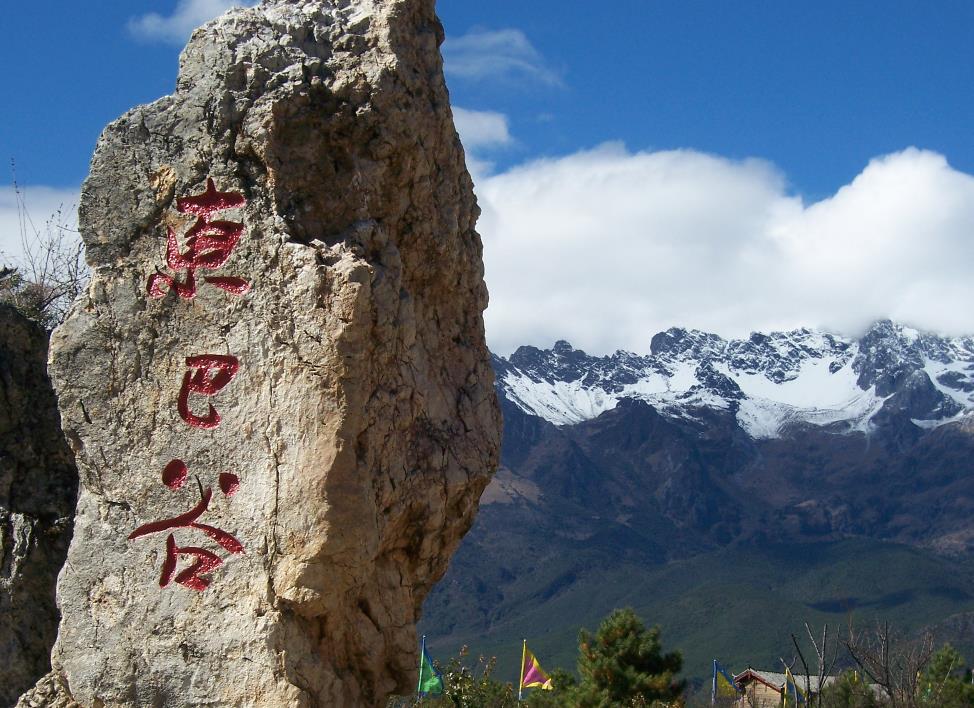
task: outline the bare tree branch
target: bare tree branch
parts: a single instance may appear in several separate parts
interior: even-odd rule
[[[795,647],[804,670],[805,688],[805,696],[811,696],[810,678],[808,665],[800,648],[797,638],[793,632],[791,636]]]
[[[882,688],[892,706],[911,708],[919,704],[919,679],[934,653],[933,635],[927,633],[916,639],[910,640],[896,634],[890,627],[888,621],[877,624],[875,630],[855,632],[850,619],[848,639],[843,642],[853,659],[867,677]]]
[[[45,222],[42,229],[36,225],[27,207],[25,192],[17,182],[15,171],[13,177],[22,255],[17,258],[4,257],[8,263],[0,268],[0,300],[12,305],[28,317],[37,321],[48,330],[63,321],[71,304],[87,285],[90,273],[84,258],[83,245],[77,235],[77,231],[67,224],[63,204]]]

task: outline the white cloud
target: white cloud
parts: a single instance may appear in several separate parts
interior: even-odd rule
[[[974,177],[951,168],[939,153],[911,149],[872,160],[853,181],[822,201],[808,205],[788,192],[786,179],[773,165],[759,160],[735,161],[691,151],[630,152],[615,143],[556,159],[538,160],[492,176],[476,175],[490,304],[486,317],[489,344],[505,355],[521,343],[547,346],[560,337],[595,354],[620,348],[647,352],[651,335],[670,326],[694,327],[738,337],[753,331],[816,325],[853,335],[883,316],[946,334],[974,334],[974,237]],[[75,224],[79,190],[28,186],[24,196],[35,227],[40,230],[59,206],[70,225]],[[0,264],[21,257],[19,221],[13,189],[0,187]]]
[[[469,151],[509,145],[512,141],[509,129],[507,116],[501,113],[490,111],[478,111],[466,109],[459,107],[452,107],[456,127],[465,149]]]
[[[629,153],[620,145],[611,144],[558,159],[539,160],[478,181],[477,190],[483,214],[478,228],[484,237],[486,274],[492,300],[486,316],[489,342],[496,351],[506,353],[522,343],[547,346],[560,337],[597,354],[623,348],[645,353],[653,333],[671,326],[694,327],[736,337],[755,331],[816,325],[854,335],[877,318],[888,317],[926,329],[955,334],[974,333],[974,277],[974,178],[951,168],[940,154],[912,149],[876,159],[835,195],[809,206],[788,192],[785,177],[771,164],[757,160],[735,161],[691,151]]]
[[[449,76],[471,80],[527,80],[553,86],[561,85],[561,79],[555,71],[548,67],[543,57],[530,42],[522,31],[515,29],[506,29],[493,31],[477,29],[457,38],[448,38],[442,45],[445,73]]]
[[[21,188],[26,211],[18,210],[17,197],[12,187],[0,187],[0,265],[21,265],[24,255],[22,233],[26,233],[28,240],[38,231],[42,236],[47,233],[48,222],[55,223],[73,230],[77,230],[77,207],[80,193],[78,189],[62,189],[40,186]],[[78,238],[77,233],[68,232],[65,237],[73,240]]]
[[[180,45],[186,42],[193,30],[208,21],[222,14],[231,8],[256,5],[259,0],[179,0],[172,14],[165,16],[153,12],[130,20],[128,24],[129,32],[142,39],[162,41]]]
[[[495,149],[511,146],[514,142],[510,134],[507,116],[501,113],[489,111],[475,111],[453,106],[452,108],[455,124],[466,154],[467,167],[476,180],[494,171],[494,164],[483,155]]]

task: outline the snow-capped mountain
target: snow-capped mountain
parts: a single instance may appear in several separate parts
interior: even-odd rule
[[[922,428],[932,428],[974,412],[974,337],[951,338],[925,333],[887,321],[879,321],[858,341],[804,328],[788,332],[754,333],[747,339],[725,339],[705,332],[673,328],[652,337],[649,356],[620,351],[610,356],[593,357],[561,340],[550,351],[522,346],[507,359],[494,357],[499,392],[523,411],[560,426],[573,425],[597,417],[626,398],[646,401],[667,417],[692,418],[701,408],[732,411],[741,427],[754,439],[774,438],[792,424],[823,426],[834,432],[870,431],[876,424],[894,418]]]
[[[575,636],[576,609],[647,601],[646,614],[657,618],[672,610],[676,626],[686,619],[687,596],[713,611],[686,644],[712,646],[713,627],[740,619],[740,627],[725,632],[736,643],[760,611],[764,626],[784,626],[810,611],[872,613],[883,619],[895,611],[928,624],[974,608],[969,577],[974,542],[974,340],[924,334],[890,322],[879,322],[857,340],[807,330],[753,335],[740,341],[674,328],[653,337],[648,356],[622,352],[595,358],[561,341],[548,351],[524,346],[507,359],[494,358],[504,422],[500,469],[481,499],[477,520],[424,609],[425,626],[456,646],[484,636],[515,642],[525,626],[562,621],[565,637]],[[740,612],[728,605],[729,598],[741,599]],[[892,588],[902,577],[903,591]]]

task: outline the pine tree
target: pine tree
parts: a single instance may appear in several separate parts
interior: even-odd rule
[[[850,670],[841,674],[833,681],[826,684],[819,697],[819,704],[825,708],[880,708],[881,702],[873,688],[856,672]]]
[[[918,683],[918,704],[922,706],[935,706],[939,708],[968,708],[974,705],[974,686],[966,681],[968,674],[963,657],[950,644],[946,644],[933,655]]]
[[[631,608],[615,610],[605,618],[594,636],[582,629],[579,636],[579,657],[578,668],[581,679],[571,702],[581,708],[607,708],[611,706],[632,706],[679,703],[685,687],[685,681],[677,680],[676,676],[682,667],[682,655],[678,652],[662,653],[659,627],[647,628]]]

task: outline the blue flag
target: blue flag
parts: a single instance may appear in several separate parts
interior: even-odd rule
[[[715,703],[718,698],[737,698],[739,692],[734,681],[732,676],[714,658],[713,663],[712,703]]]

